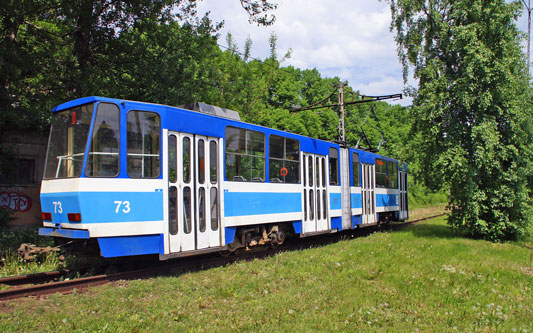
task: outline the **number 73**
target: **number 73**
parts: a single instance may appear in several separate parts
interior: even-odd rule
[[[116,208],[115,213],[119,213],[120,208],[122,207],[122,212],[125,213],[129,213],[130,211],[130,202],[128,201],[114,201],[114,203],[116,206]]]

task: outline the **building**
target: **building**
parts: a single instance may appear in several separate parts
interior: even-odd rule
[[[0,208],[4,209],[8,209],[12,211],[14,220],[10,221],[8,225],[19,226],[41,224],[41,208],[39,195],[40,191],[40,186],[43,175],[48,137],[48,133],[44,133],[36,132],[24,134],[19,132],[8,132],[3,135],[1,144],[3,152],[2,161],[0,161]]]

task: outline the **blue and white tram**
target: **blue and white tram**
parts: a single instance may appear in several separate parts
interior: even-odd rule
[[[396,160],[370,152],[341,146],[337,144],[241,122],[237,112],[199,103],[192,107],[195,111],[177,107],[99,97],[86,97],[65,103],[54,108],[41,196],[43,225],[38,234],[69,239],[96,240],[103,257],[158,254],[161,259],[270,243],[282,244],[288,232],[303,237],[372,225],[383,221],[407,219],[407,167]]]

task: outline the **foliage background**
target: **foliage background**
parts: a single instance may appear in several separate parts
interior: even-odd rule
[[[221,25],[197,14],[194,0],[43,0],[27,2],[9,0],[0,9],[0,161],[7,161],[11,150],[2,140],[7,129],[48,131],[51,107],[75,98],[96,95],[174,105],[200,101],[239,111],[244,121],[327,140],[337,140],[338,117],[334,109],[291,112],[292,108],[314,104],[329,96],[341,78],[325,78],[315,69],[301,69],[283,65],[291,50],[279,57],[275,34],[270,37],[270,57],[263,60],[253,59],[253,40],[248,40],[241,51],[229,34],[224,42],[218,32]],[[436,193],[430,201],[442,199],[447,192],[452,214],[449,221],[456,230],[471,236],[495,240],[520,238],[531,224],[532,144],[533,132],[529,78],[519,43],[521,38],[513,21],[519,13],[519,2],[507,4],[502,0],[494,1],[389,0],[401,58],[406,69],[412,68],[420,86],[412,91],[415,97],[413,109],[379,102],[372,105],[377,119],[369,117],[365,128],[374,148],[380,140],[377,118],[387,140],[380,153],[408,162],[414,193]],[[371,105],[347,106],[347,142],[353,146],[361,136],[360,126]],[[269,13],[276,5],[267,1],[240,0],[250,15],[250,21],[267,26],[276,19]]]
[[[414,104],[411,111],[414,121],[412,131],[417,137],[412,143],[418,152],[416,159],[425,162],[424,181],[432,188],[449,187],[449,205],[451,212],[448,222],[457,231],[469,236],[495,240],[517,239],[527,233],[532,211],[531,190],[533,132],[532,127],[532,99],[529,72],[520,46],[521,36],[515,23],[521,9],[520,2],[469,0],[448,1],[434,0],[390,0],[393,24],[399,49],[399,55],[404,65],[404,76],[411,68],[420,85],[414,94]]]

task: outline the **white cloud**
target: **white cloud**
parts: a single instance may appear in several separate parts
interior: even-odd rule
[[[269,56],[269,37],[272,31],[278,36],[277,45],[278,55],[282,57],[290,47],[293,51],[291,57],[283,64],[303,68],[317,68],[323,76],[340,78],[348,81],[353,88],[366,94],[383,95],[402,92],[404,88],[401,66],[397,57],[394,35],[389,31],[390,21],[390,9],[386,3],[379,1],[357,0],[338,0],[334,1],[316,0],[272,0],[278,3],[278,8],[274,13],[277,19],[272,27],[259,27],[248,22],[248,17],[238,0],[204,0],[198,4],[199,14],[210,9],[212,19],[217,22],[224,20],[225,25],[221,32],[219,43],[224,44],[227,32],[231,32],[238,45],[243,48],[246,39],[249,35],[253,42],[251,53],[253,57],[263,59]],[[527,13],[519,19],[519,28],[527,31]],[[411,98],[398,102],[403,105],[411,104]]]

